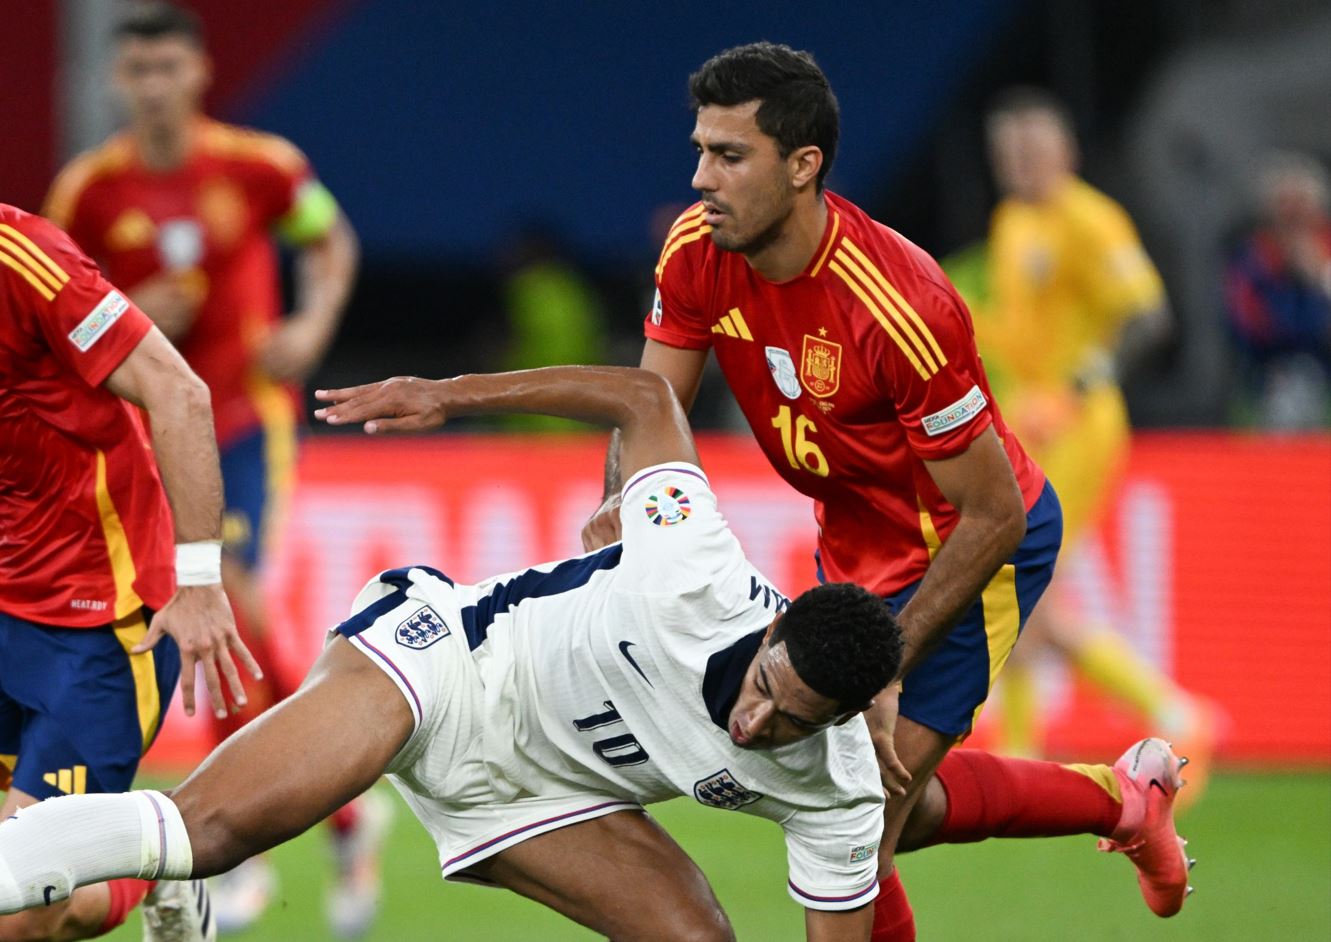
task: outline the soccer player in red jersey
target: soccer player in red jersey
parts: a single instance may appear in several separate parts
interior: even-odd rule
[[[0,787],[7,789],[2,815],[54,795],[128,790],[142,755],[151,743],[179,678],[187,713],[195,712],[195,664],[202,666],[214,712],[225,715],[224,682],[237,706],[247,701],[235,660],[258,676],[260,671],[239,637],[220,582],[221,484],[206,388],[149,319],[107,281],[64,233],[41,218],[0,203],[0,637]],[[146,918],[150,938],[204,938],[209,929],[197,906],[203,886],[119,880],[82,889],[66,902],[0,918],[0,938],[30,940],[91,938],[112,930],[151,891]],[[145,410],[152,430],[150,438],[138,409]],[[180,925],[196,909],[195,926]]]
[[[640,365],[668,378],[686,408],[693,404],[709,349],[713,351],[766,456],[788,483],[815,500],[820,579],[858,582],[883,596],[899,617],[907,645],[902,669],[868,715],[889,800],[882,846],[875,940],[914,939],[913,917],[892,864],[894,849],[982,838],[1090,832],[1133,857],[1147,902],[1160,916],[1176,913],[1187,891],[1187,862],[1171,821],[1179,762],[1160,740],[1145,740],[1112,768],[1003,760],[974,750],[949,751],[968,734],[1031,609],[1049,582],[1061,538],[1061,515],[1054,492],[1006,425],[987,385],[966,307],[931,257],[824,186],[838,138],[839,109],[825,76],[808,54],[765,42],[725,51],[705,64],[689,81],[697,118],[692,141],[699,155],[693,185],[703,198],[671,228],[656,268],[657,298],[644,326],[647,340]],[[600,513],[583,534],[589,549],[612,537],[612,514]],[[618,493],[613,446],[606,482]]]
[[[274,661],[258,574],[293,482],[299,396],[296,384],[311,374],[331,342],[355,276],[357,249],[354,232],[300,150],[281,138],[212,121],[201,110],[211,73],[200,22],[194,14],[163,2],[133,5],[117,27],[113,86],[129,117],[129,128],[68,165],[52,187],[45,212],[77,240],[177,346],[211,391],[225,492],[223,577],[241,630],[266,672],[270,696],[256,698],[255,709],[213,724],[218,742],[270,702],[292,692]],[[340,885],[329,898],[331,916],[350,936],[362,931],[372,916],[378,892],[377,871],[367,853],[378,843],[368,831],[381,831],[383,808],[370,796],[363,817],[350,808],[333,817]],[[218,884],[213,900],[224,929],[257,919],[270,893],[273,873],[258,860]],[[296,311],[282,318],[282,293],[274,234],[296,250]]]

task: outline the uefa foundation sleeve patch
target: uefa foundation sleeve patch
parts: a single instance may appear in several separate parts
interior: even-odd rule
[[[87,352],[125,312],[129,306],[127,299],[116,290],[111,290],[67,336],[80,352]]]
[[[967,422],[982,411],[987,406],[987,398],[976,384],[961,399],[939,411],[923,418],[922,425],[927,435],[931,437],[936,436]]]

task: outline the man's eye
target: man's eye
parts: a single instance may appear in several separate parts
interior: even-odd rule
[[[722,159],[729,164],[737,164],[741,159],[741,155],[728,153],[723,155]]]

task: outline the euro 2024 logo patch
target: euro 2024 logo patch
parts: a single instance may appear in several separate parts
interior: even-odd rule
[[[450,635],[450,630],[439,616],[429,605],[422,607],[400,623],[395,632],[395,640],[399,645],[418,650],[427,648],[442,638]]]
[[[672,526],[683,522],[691,513],[690,500],[684,492],[673,486],[668,486],[658,494],[649,495],[644,509],[649,520],[657,526]]]

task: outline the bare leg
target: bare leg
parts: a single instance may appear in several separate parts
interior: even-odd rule
[[[541,835],[507,850],[474,868],[479,874],[540,903],[617,942],[675,942],[732,942],[735,933],[703,874],[677,843],[652,819],[642,812],[623,811]]]
[[[885,812],[885,828],[879,851],[879,879],[887,877],[894,867],[894,856],[910,822],[909,835],[913,839],[919,827],[928,826],[920,820],[937,812],[936,802],[943,797],[942,811],[946,810],[945,795],[932,774],[955,743],[954,737],[947,736],[904,717],[897,717],[894,742],[898,757],[911,773],[912,780],[904,797],[889,799]],[[925,803],[918,816],[915,811],[923,799]],[[905,850],[912,849],[909,845],[899,848]],[[936,829],[936,822],[928,833]]]
[[[79,888],[66,900],[41,908],[0,916],[0,942],[61,942],[95,937],[106,917],[110,906],[110,894],[105,882]],[[12,787],[6,796],[0,816],[0,821],[6,820],[19,809],[37,803],[35,797]]]
[[[221,873],[253,855],[298,835],[371,786],[379,777],[412,732],[413,713],[392,681],[375,664],[340,637],[320,656],[300,690],[226,741],[171,795],[189,831],[196,877]]]

